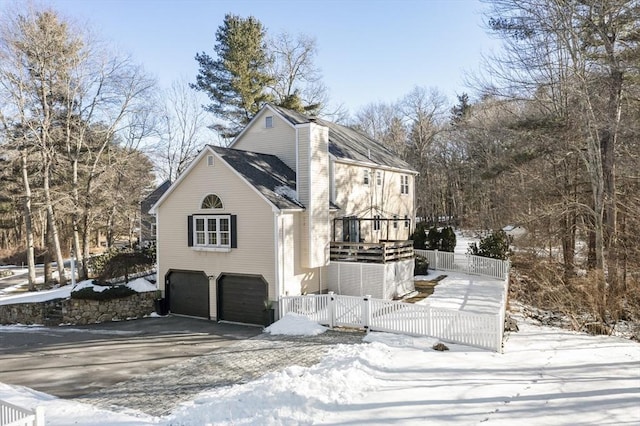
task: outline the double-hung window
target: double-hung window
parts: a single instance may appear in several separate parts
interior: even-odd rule
[[[401,180],[401,194],[409,194],[409,176],[407,175],[402,175],[400,176]]]
[[[379,231],[381,227],[381,220],[380,222],[381,216],[379,215],[374,215],[373,227],[374,231]]]
[[[199,215],[192,217],[193,241],[193,246],[197,247],[217,249],[227,249],[231,248],[231,215]]]
[[[368,169],[364,169],[363,172],[363,184],[367,186],[369,185],[370,175],[370,170]]]

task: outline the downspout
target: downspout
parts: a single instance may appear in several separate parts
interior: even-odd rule
[[[155,241],[156,263],[156,285],[159,290],[159,284],[162,278],[162,283],[165,283],[165,277],[160,277],[159,274],[161,270],[160,267],[160,261],[159,238],[159,226],[158,228],[159,211],[155,210],[154,218],[155,226]],[[166,298],[166,285],[162,292],[161,297]]]
[[[281,251],[280,234],[282,213],[279,209],[273,208],[274,216],[274,231],[275,275],[275,299],[277,306],[277,315],[275,319],[279,321],[281,312],[280,305],[280,300],[282,295],[283,285],[283,276],[282,276],[284,269],[284,257]]]
[[[296,175],[296,191],[299,195],[300,186],[299,185],[299,129],[296,125],[295,130],[295,153],[296,171],[295,169]]]

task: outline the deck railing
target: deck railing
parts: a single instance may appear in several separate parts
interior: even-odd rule
[[[45,426],[44,407],[38,407],[33,410],[26,409],[2,400],[0,400],[0,425],[5,426]]]
[[[413,242],[409,240],[404,241],[383,241],[376,243],[335,242],[330,242],[330,260],[337,261],[342,261],[372,263],[385,263],[414,258]]]

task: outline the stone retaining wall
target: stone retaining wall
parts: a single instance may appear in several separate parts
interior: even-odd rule
[[[49,312],[55,308],[57,304],[65,299],[57,299],[49,301],[34,303],[28,303],[5,305],[0,305],[0,324],[4,325],[9,324],[24,324],[28,325],[37,324],[44,324]]]
[[[94,300],[74,299],[60,299],[44,302],[15,304],[9,305],[0,305],[0,324],[42,324],[53,325],[62,323],[75,325],[90,324],[116,320],[125,320],[129,318],[137,318],[146,316],[154,311],[154,302],[156,291],[135,294],[124,298],[98,301]]]
[[[148,315],[154,311],[154,303],[156,292],[145,292],[136,294],[124,298],[96,301],[97,300],[75,299],[67,299],[62,307],[63,323],[83,325],[81,324],[88,324],[142,317]]]

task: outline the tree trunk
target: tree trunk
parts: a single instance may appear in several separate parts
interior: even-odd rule
[[[51,238],[54,252],[54,256],[57,263],[57,267],[59,275],[59,284],[66,284],[66,277],[64,269],[64,259],[62,254],[57,226],[55,221],[55,217],[51,195],[50,191],[49,178],[50,169],[48,159],[44,157],[43,178],[43,190],[45,197],[45,201],[47,214],[47,218],[51,231]]]
[[[24,189],[23,207],[25,223],[26,245],[26,253],[28,269],[28,287],[29,291],[35,291],[36,278],[34,248],[34,239],[32,225],[31,192],[28,176],[27,159],[27,154],[24,149],[21,153],[21,163],[22,177]]]
[[[78,212],[80,208],[80,204],[78,176],[78,159],[75,157],[72,158],[72,193],[73,201],[72,224],[73,252],[76,263],[76,268],[80,280],[86,280],[88,277],[88,272],[86,267],[86,263],[88,259],[84,256],[84,252],[81,248],[79,230],[79,221]]]
[[[51,253],[52,249],[51,232],[51,228],[50,223],[48,219],[46,219],[46,223],[44,235],[45,237],[45,241],[44,248],[45,246],[44,265],[44,282],[49,283],[53,281],[52,272],[52,260]]]

